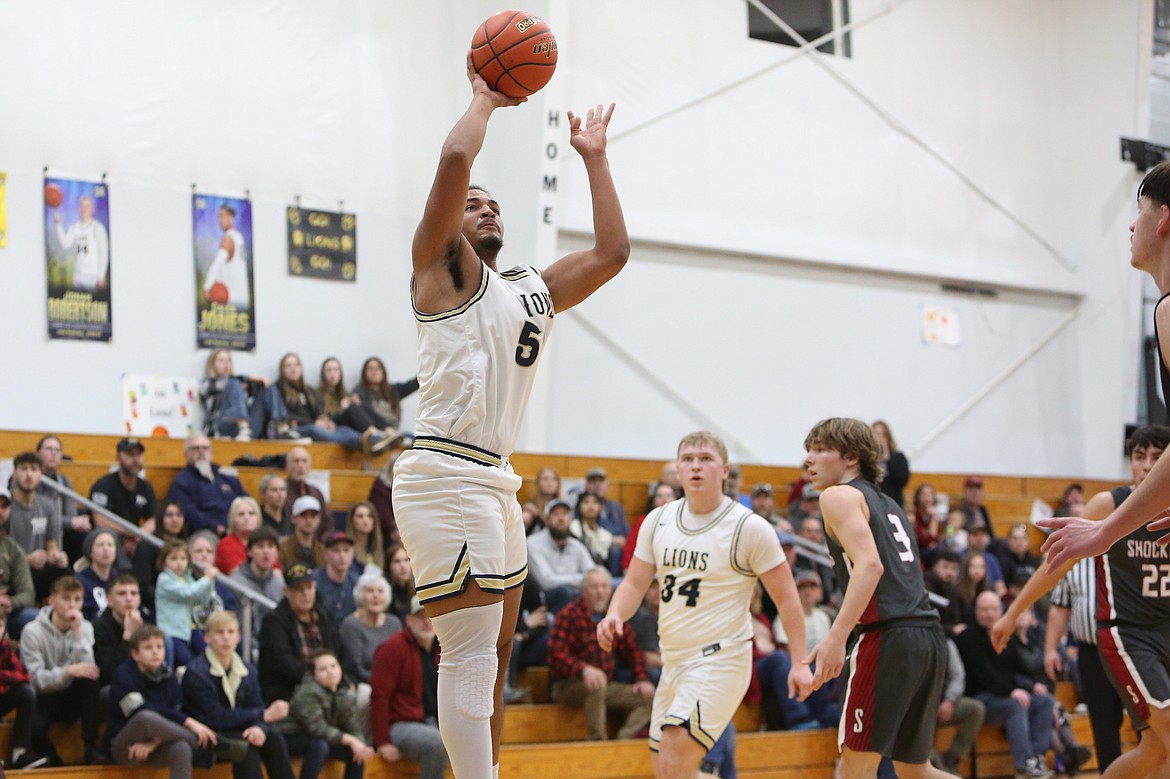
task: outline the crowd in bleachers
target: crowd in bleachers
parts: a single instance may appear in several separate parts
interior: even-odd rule
[[[185,462],[161,501],[141,474],[149,442],[127,437],[116,444],[117,468],[91,487],[89,499],[158,538],[158,548],[54,491],[44,480],[70,484],[61,470],[62,440],[52,435],[15,459],[11,490],[0,490],[0,610],[8,631],[0,644],[0,711],[15,711],[13,764],[61,763],[45,727],[52,721],[80,720],[86,761],[168,765],[174,777],[189,775],[190,767],[230,760],[237,777],[285,776],[288,755],[303,755],[301,779],[313,779],[328,758],[345,761],[347,779],[359,777],[368,758],[418,760],[423,778],[443,776],[447,762],[434,717],[438,643],[414,592],[409,558],[399,540],[388,496],[391,468],[371,476],[370,497],[335,515],[309,478],[311,454],[299,445],[286,453],[283,471],[265,474],[254,497],[213,459],[214,438],[199,433],[185,441]],[[652,586],[614,654],[600,653],[593,627],[627,568],[645,514],[682,496],[677,474],[668,462],[648,492],[644,513],[629,522],[601,467],[589,468],[579,489],[564,489],[555,469],[541,469],[523,507],[529,562],[504,698],[514,704],[532,697],[516,683],[520,670],[547,665],[551,700],[584,708],[589,739],[645,735],[653,692],[663,666],[657,640],[657,588]],[[972,475],[953,511],[928,484],[918,485],[907,508],[944,626],[954,642],[946,692],[939,704],[939,722],[958,726],[951,748],[936,756],[937,765],[954,772],[984,721],[1005,723],[1013,749],[1024,762],[1051,749],[1073,770],[1087,757],[1064,728],[1043,663],[1044,641],[1037,622],[1021,628],[1004,656],[990,651],[984,634],[1039,562],[1022,524],[1001,541],[981,500],[982,481]],[[826,634],[842,595],[827,560],[817,491],[803,478],[780,490],[767,483],[744,488],[735,470],[724,491],[773,523],[795,575],[810,649]],[[746,701],[761,704],[768,730],[835,728],[841,715],[834,682],[803,702],[787,696],[787,639],[768,596],[759,588],[752,605],[755,673]],[[232,375],[230,361],[214,353],[203,393],[221,413],[207,422],[212,436],[237,437],[265,429],[287,439],[316,425],[284,415],[296,376],[286,355],[276,395],[257,390],[263,381]],[[397,432],[397,408],[380,408],[369,392],[348,402],[336,360],[326,360],[321,381],[339,388],[330,408],[369,406],[379,417],[378,442]],[[902,496],[910,471],[884,426],[888,491]],[[705,766],[723,776],[733,775],[734,730],[731,726]],[[363,366],[363,385],[385,383],[385,369],[376,359]],[[245,411],[261,405],[268,418],[231,415],[243,385]],[[240,625],[252,590],[277,604],[250,603],[251,623]],[[297,385],[312,405],[326,394]],[[399,397],[418,388],[408,383],[391,388]],[[250,652],[241,647],[241,632],[250,633]],[[1069,510],[1076,511],[1076,494],[1065,494]],[[1027,678],[1027,702],[1015,693]]]

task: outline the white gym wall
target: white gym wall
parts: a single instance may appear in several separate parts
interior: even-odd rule
[[[591,227],[587,186],[564,129],[556,160],[545,159],[545,112],[616,100],[609,153],[634,247],[628,269],[592,299],[557,319],[521,449],[666,459],[682,432],[714,426],[742,461],[795,464],[808,426],[827,414],[886,419],[917,470],[1119,476],[1122,427],[1135,416],[1140,315],[1140,276],[1128,267],[1128,232],[1139,174],[1119,160],[1118,137],[1146,137],[1151,11],[1143,0],[853,0],[852,58],[830,57],[748,39],[745,0],[542,0],[528,7],[549,19],[560,43],[560,68],[550,87],[523,107],[496,113],[475,177],[502,202],[509,241],[501,262],[543,264],[541,172],[559,166],[553,240],[561,253],[584,246]],[[7,371],[0,403],[0,428],[116,433],[121,373],[198,374],[206,352],[195,351],[190,191],[253,196],[258,350],[235,356],[237,369],[273,376],[281,353],[298,351],[312,377],[324,356],[338,355],[352,384],[364,357],[379,354],[396,380],[414,371],[413,325],[407,295],[410,241],[443,137],[468,103],[462,58],[472,31],[499,3],[347,1],[0,3],[0,170],[8,170],[9,246],[0,252]],[[47,340],[40,175],[46,164],[53,175],[110,180],[114,340],[109,345]],[[288,277],[283,210],[298,194],[305,206],[358,212],[358,284],[350,285]],[[918,324],[922,305],[957,310],[963,343],[955,349],[923,346]],[[940,281],[994,289],[994,299],[942,292]]]

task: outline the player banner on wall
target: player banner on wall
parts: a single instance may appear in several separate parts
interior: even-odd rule
[[[289,270],[290,275],[303,276],[352,282],[356,281],[356,215],[343,213],[310,210],[291,206],[287,209]]]
[[[192,413],[197,404],[195,380],[191,377],[168,377],[122,374],[122,402],[123,430],[125,435],[145,437],[155,436],[185,438],[194,432]]]
[[[252,216],[250,200],[195,193],[193,197],[193,221],[197,324],[197,346],[201,348],[223,348],[247,351],[255,350],[256,342],[252,262]]]
[[[109,341],[112,337],[108,187],[104,182],[89,182],[77,180],[44,178],[44,214],[47,290],[48,332],[50,338]]]

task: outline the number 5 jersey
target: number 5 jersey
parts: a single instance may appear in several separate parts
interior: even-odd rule
[[[466,451],[456,446],[447,454],[475,458],[475,448],[506,458],[513,452],[539,360],[554,314],[549,290],[536,268],[520,266],[497,274],[482,264],[478,287],[469,300],[456,309],[432,315],[415,310],[419,367],[419,403],[415,422],[416,448],[434,448],[456,442],[474,447]]]

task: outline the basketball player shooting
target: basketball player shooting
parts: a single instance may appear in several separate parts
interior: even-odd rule
[[[457,779],[486,779],[497,775],[503,715],[502,690],[527,567],[524,527],[516,493],[522,482],[509,465],[539,359],[546,346],[554,315],[580,303],[621,270],[629,255],[629,240],[606,154],[606,131],[614,108],[595,107],[583,119],[569,111],[570,143],[584,162],[592,197],[595,243],[590,249],[569,254],[542,271],[527,265],[500,272],[496,264],[505,239],[501,208],[489,192],[470,183],[471,167],[483,144],[492,112],[525,102],[490,90],[467,58],[471,105],[448,134],[412,249],[412,300],[417,328],[419,395],[414,448],[401,455],[395,467],[393,499],[401,537],[411,557],[419,595],[442,646],[438,686],[439,727]]]
[[[750,682],[752,663],[751,595],[758,577],[777,606],[787,637],[793,666],[788,679],[789,695],[804,700],[812,690],[812,675],[804,659],[806,646],[805,621],[792,574],[772,524],[721,492],[730,469],[725,444],[710,432],[696,432],[682,438],[676,454],[685,496],[650,513],[640,527],[632,562],[596,632],[600,647],[609,652],[614,638],[637,609],[648,586],[660,586],[659,634],[664,670],[654,698],[650,729],[651,759],[656,779],[694,779],[704,757],[733,717]]]

